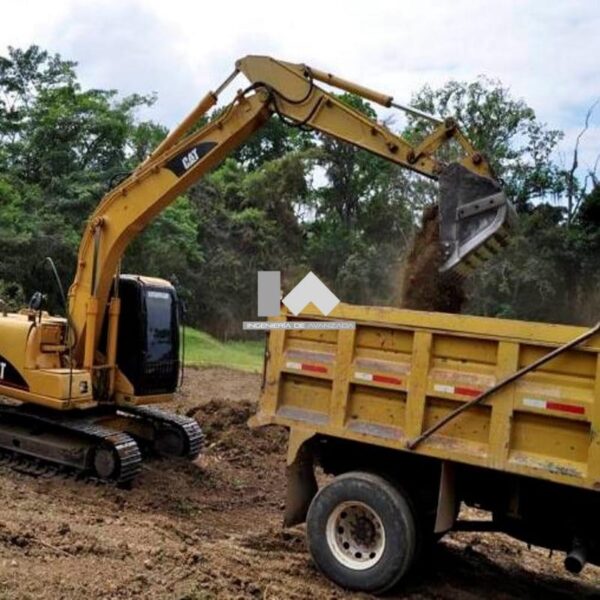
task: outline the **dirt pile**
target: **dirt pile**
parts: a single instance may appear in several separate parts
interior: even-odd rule
[[[401,276],[402,280],[399,302],[399,306],[409,309],[455,313],[460,313],[466,298],[462,280],[455,275],[446,273],[440,273],[439,269],[443,261],[439,241],[439,210],[437,204],[426,208],[423,213],[421,226],[414,235],[411,246],[406,255]]]
[[[287,441],[287,434],[285,430],[276,427],[257,429],[251,429],[246,426],[248,420],[256,411],[256,403],[243,400],[233,405],[230,401],[216,399],[210,401],[206,404],[188,411],[188,416],[194,416],[201,425],[209,441],[210,449],[218,452],[231,463],[242,462],[246,468],[255,468],[260,471],[264,471],[264,457],[271,455],[281,455],[285,453]]]

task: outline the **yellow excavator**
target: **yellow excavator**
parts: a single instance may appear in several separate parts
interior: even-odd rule
[[[66,318],[53,316],[43,310],[43,294],[35,292],[28,307],[16,312],[0,311],[0,395],[10,400],[0,405],[0,451],[42,464],[54,464],[71,471],[128,486],[141,469],[143,447],[160,454],[195,458],[201,450],[203,434],[195,420],[150,406],[170,400],[177,388],[180,365],[178,299],[172,284],[161,279],[120,273],[120,261],[129,243],[182,192],[219,163],[275,115],[293,127],[304,127],[330,135],[440,182],[440,240],[443,258],[442,270],[466,273],[504,244],[514,213],[485,157],[475,150],[452,119],[441,121],[394,102],[393,98],[302,64],[293,64],[261,56],[247,56],[236,63],[234,71],[215,92],[209,92],[142,164],[103,198],[85,226],[78,254],[75,278],[69,289]],[[436,129],[416,147],[318,86],[318,81],[387,107],[395,107],[434,121]],[[199,130],[198,123],[216,103],[219,96],[240,72],[251,84],[236,94],[234,100]],[[435,157],[437,149],[454,139],[465,153],[459,162],[444,164]]]

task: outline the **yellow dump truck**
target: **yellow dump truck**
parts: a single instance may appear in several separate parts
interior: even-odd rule
[[[307,522],[308,550],[325,575],[344,587],[378,593],[398,583],[429,545],[451,529],[501,531],[527,542],[566,552],[565,568],[578,573],[588,561],[600,565],[600,326],[594,329],[458,315],[340,304],[326,319],[311,304],[297,318],[288,313],[274,319],[276,329],[269,331],[262,396],[252,426],[275,424],[289,428],[286,525]],[[461,522],[458,518],[460,502],[491,512],[492,520]],[[300,321],[326,327],[332,321],[343,321],[349,329],[302,329]],[[318,489],[315,474],[316,465],[331,477]]]

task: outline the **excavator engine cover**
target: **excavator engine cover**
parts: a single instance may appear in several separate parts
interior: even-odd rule
[[[452,271],[464,276],[498,252],[501,246],[506,245],[509,230],[516,220],[515,210],[506,197],[499,183],[491,178],[478,175],[459,163],[450,163],[439,176],[439,189],[440,241],[443,257],[442,271]]]

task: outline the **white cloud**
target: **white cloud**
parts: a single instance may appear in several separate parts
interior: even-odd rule
[[[124,92],[158,92],[159,100],[151,115],[158,120],[174,126],[207,90],[215,87],[231,70],[235,59],[249,53],[270,54],[286,60],[305,62],[391,94],[404,103],[424,84],[440,85],[451,78],[472,79],[481,73],[501,79],[517,97],[523,97],[550,126],[566,129],[565,152],[584,116],[585,110],[600,93],[598,57],[600,53],[600,4],[594,1],[498,0],[409,1],[305,0],[299,4],[276,0],[203,2],[151,0],[53,1],[24,0],[4,6],[0,27],[0,45],[37,43],[80,63],[80,73],[86,85],[118,89]],[[582,150],[591,162],[597,150],[588,146],[600,138],[600,110]]]

